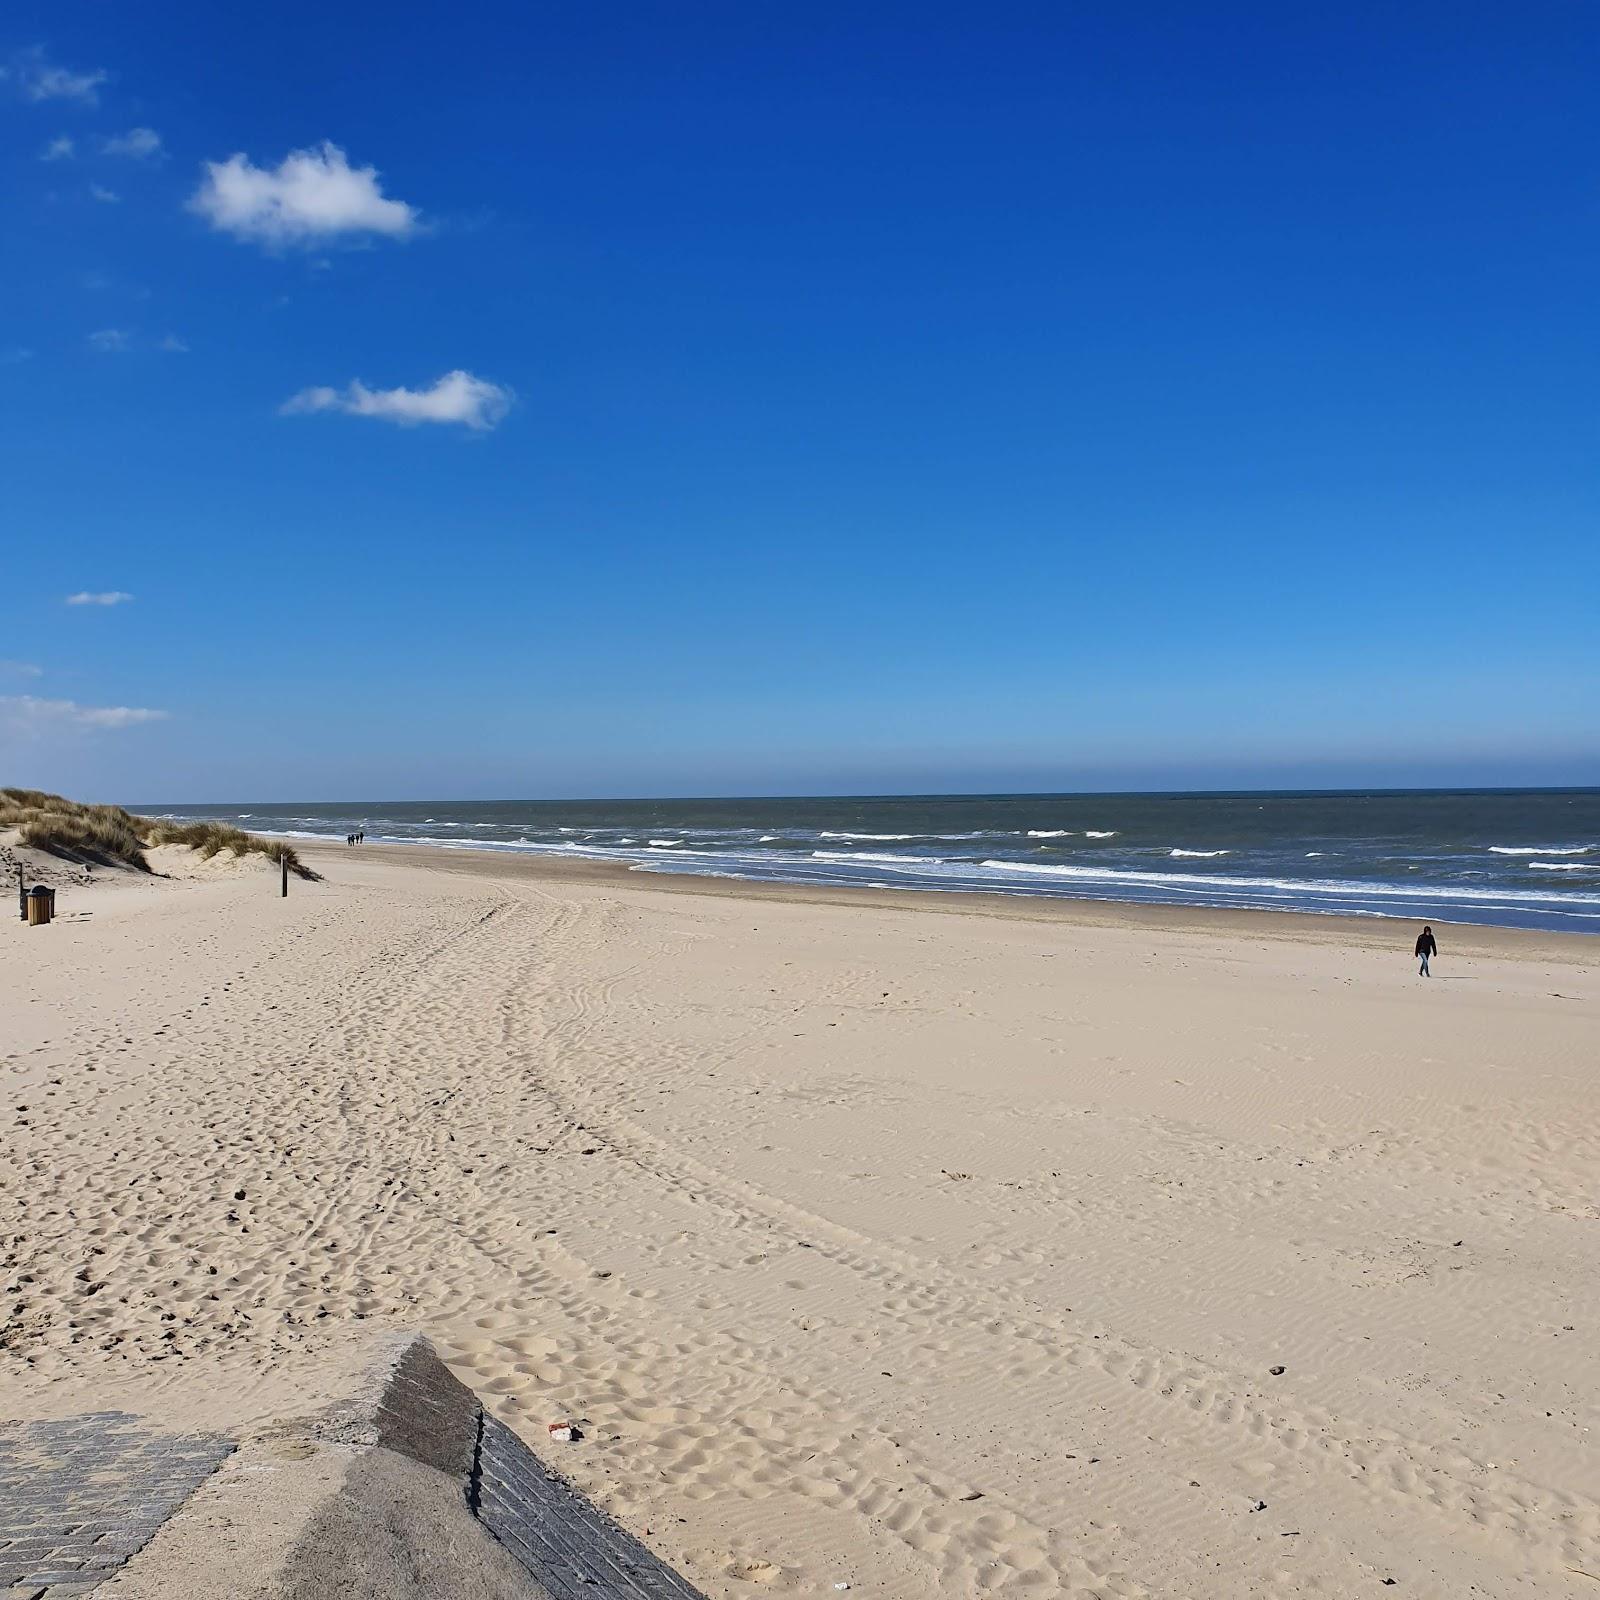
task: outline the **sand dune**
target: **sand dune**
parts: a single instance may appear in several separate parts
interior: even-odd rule
[[[180,1416],[226,1401],[272,1414],[306,1353],[362,1319],[419,1326],[512,1425],[710,1594],[978,1595],[1345,1596],[1394,1585],[1410,1596],[1593,1594],[1600,1571],[1600,1111],[1600,948],[1580,940],[1443,930],[1435,981],[1415,979],[1405,930],[1301,919],[749,890],[461,855],[331,849],[316,858],[329,880],[278,897],[263,876],[63,890],[57,926],[4,932],[4,1163],[0,1167],[0,1411],[156,1401]],[[543,1424],[570,1414],[589,1424],[583,1444],[552,1448]]]

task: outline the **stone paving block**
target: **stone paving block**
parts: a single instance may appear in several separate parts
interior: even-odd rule
[[[703,1595],[543,1463],[509,1427],[485,1416],[468,1497],[483,1524],[557,1600],[592,1600],[598,1592],[611,1600],[705,1600]]]
[[[99,1412],[60,1421],[14,1423],[0,1427],[0,1598],[60,1600],[90,1591],[146,1544],[163,1523],[235,1447],[223,1436],[176,1436],[159,1432],[137,1417],[119,1412]]]

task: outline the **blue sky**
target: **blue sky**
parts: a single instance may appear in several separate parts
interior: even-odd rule
[[[12,624],[0,656],[0,759],[5,779],[128,801],[1600,781],[1596,262],[1600,233],[1600,13],[1587,6],[560,5],[129,7],[21,0],[1,19],[0,530]]]

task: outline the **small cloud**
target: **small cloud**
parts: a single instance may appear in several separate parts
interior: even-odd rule
[[[102,270],[91,270],[80,275],[79,281],[84,289],[93,293],[112,294],[131,300],[141,301],[151,299],[152,292],[148,287],[126,280],[120,279]]]
[[[72,159],[75,154],[75,142],[70,136],[62,135],[52,140],[41,152],[39,159],[48,162]]]
[[[307,388],[289,399],[280,409],[282,414],[334,411],[389,420],[405,426],[427,423],[459,424],[479,432],[493,428],[505,415],[514,400],[514,391],[457,369],[440,378],[431,388],[418,390],[401,387],[388,390],[371,390],[357,379],[341,391],[325,386]]]
[[[86,706],[70,700],[45,699],[29,695],[0,696],[0,718],[15,731],[22,733],[38,733],[54,728],[93,730],[119,729],[167,719],[169,712],[149,708],[118,706]]]
[[[120,202],[120,196],[114,192],[98,183],[90,184],[90,193],[93,199],[102,203],[115,204]]]
[[[319,147],[291,152],[276,168],[260,168],[240,152],[222,163],[204,162],[205,178],[187,205],[217,230],[272,247],[318,242],[342,236],[377,234],[403,239],[419,229],[419,216],[412,206],[383,196],[375,167],[351,168],[343,150],[326,140]]]
[[[31,348],[17,346],[0,351],[0,366],[8,366],[19,365],[31,359],[35,353]]]
[[[65,603],[70,606],[96,606],[109,607],[131,602],[135,598],[132,594],[120,591],[90,592],[82,591],[65,597]]]
[[[140,330],[114,327],[95,331],[86,337],[86,344],[99,354],[158,353],[187,353],[190,347],[182,337],[170,332],[159,338],[147,335]]]
[[[104,70],[73,71],[50,63],[42,49],[37,47],[14,55],[6,77],[15,84],[25,99],[36,103],[54,100],[71,101],[90,106],[97,104],[99,87],[106,82],[108,75]]]
[[[161,709],[132,707],[85,707],[72,702],[53,702],[53,704],[64,704],[70,707],[72,718],[81,725],[97,728],[119,728],[167,719],[169,713]]]
[[[142,160],[154,158],[162,153],[162,138],[156,131],[146,127],[135,127],[124,134],[110,137],[101,142],[101,150],[105,155]]]
[[[13,677],[37,678],[43,675],[43,669],[36,664],[14,660],[0,660],[0,674]]]

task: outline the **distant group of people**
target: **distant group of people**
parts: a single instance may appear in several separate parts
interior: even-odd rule
[[[347,835],[346,840],[347,846],[351,846],[361,844],[365,842],[365,833],[363,828]]]

